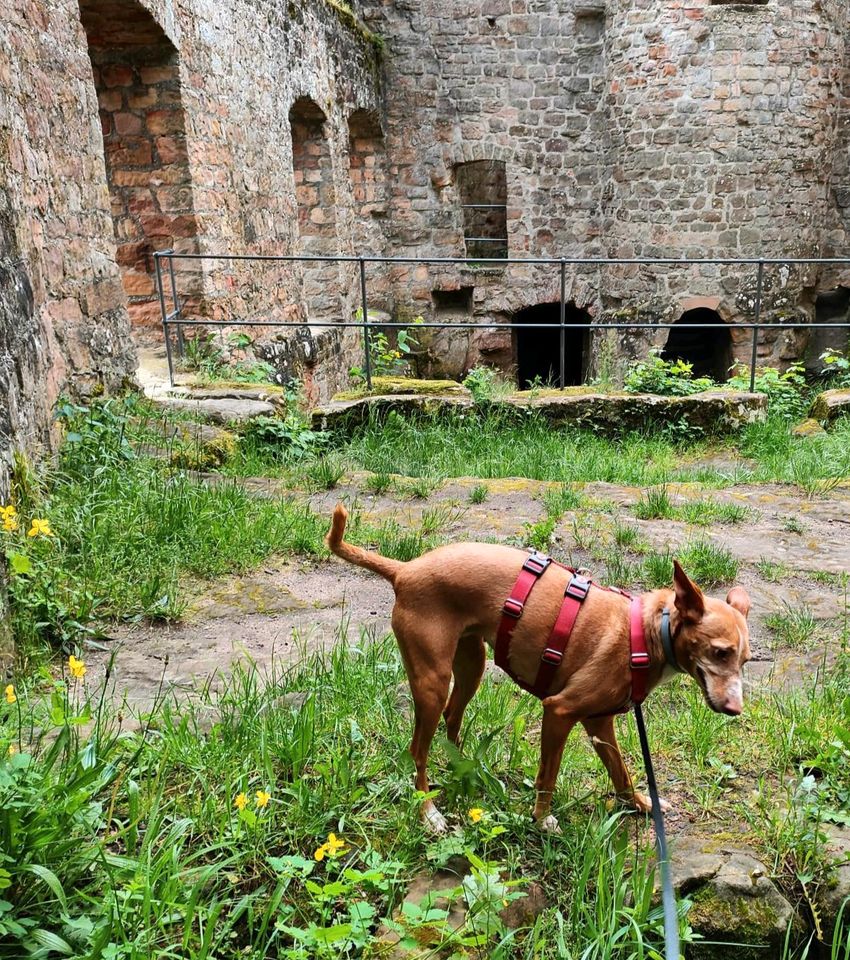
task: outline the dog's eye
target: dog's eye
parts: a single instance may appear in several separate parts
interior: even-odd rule
[[[714,658],[720,661],[724,661],[728,659],[732,653],[731,649],[727,648],[718,648],[713,651]]]

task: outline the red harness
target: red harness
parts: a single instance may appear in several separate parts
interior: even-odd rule
[[[624,591],[610,587],[600,588],[590,580],[580,576],[573,569],[557,563],[547,556],[534,552],[525,560],[510,595],[505,601],[495,643],[495,663],[524,689],[540,699],[547,697],[556,672],[562,661],[572,631],[591,586],[619,593],[630,599],[630,665],[632,677],[630,702],[619,712],[627,711],[631,705],[642,703],[646,696],[647,676],[650,660],[643,627],[642,602],[640,597],[632,597]],[[534,684],[528,684],[516,675],[509,665],[510,645],[512,634],[534,587],[552,563],[568,571],[572,576],[565,590],[563,602],[541,658]]]

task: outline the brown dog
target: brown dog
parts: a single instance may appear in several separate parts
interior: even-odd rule
[[[345,560],[380,574],[392,583],[396,598],[391,620],[410,684],[415,710],[415,724],[411,747],[418,791],[428,792],[427,755],[442,713],[445,717],[449,739],[457,743],[464,710],[478,688],[485,666],[485,643],[493,645],[504,605],[527,554],[506,546],[467,542],[438,548],[406,564],[343,542],[348,511],[338,504],[326,541],[331,551]],[[558,831],[557,819],[550,814],[551,800],[567,736],[578,721],[584,726],[620,797],[641,811],[650,811],[651,800],[635,791],[616,740],[613,716],[630,702],[631,685],[629,627],[629,601],[621,594],[592,588],[584,602],[566,652],[543,703],[541,761],[536,782],[535,820],[545,830]],[[742,711],[742,666],[750,657],[747,621],[750,600],[743,587],[732,588],[725,601],[705,597],[675,562],[674,589],[658,590],[643,595],[644,633],[652,664],[647,672],[647,691],[674,674],[665,661],[659,629],[662,608],[670,607],[675,661],[697,681],[710,708],[734,716]],[[513,671],[527,683],[533,681],[571,574],[554,564],[540,579],[513,634],[510,660]],[[422,813],[427,826],[442,833],[447,823],[432,801],[425,802]]]

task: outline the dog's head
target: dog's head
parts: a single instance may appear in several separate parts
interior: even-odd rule
[[[742,667],[750,658],[749,636],[747,618],[751,603],[746,590],[738,586],[729,591],[725,601],[705,597],[700,589],[691,581],[677,561],[674,561],[674,602],[678,618],[676,651],[681,667],[693,676],[702,690],[707,703],[714,711],[730,715],[739,715],[743,708]]]

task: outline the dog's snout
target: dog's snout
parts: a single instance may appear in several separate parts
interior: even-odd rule
[[[732,699],[730,698],[725,701],[722,708],[722,713],[732,716],[739,716],[742,712],[743,707],[741,701],[737,699]]]

